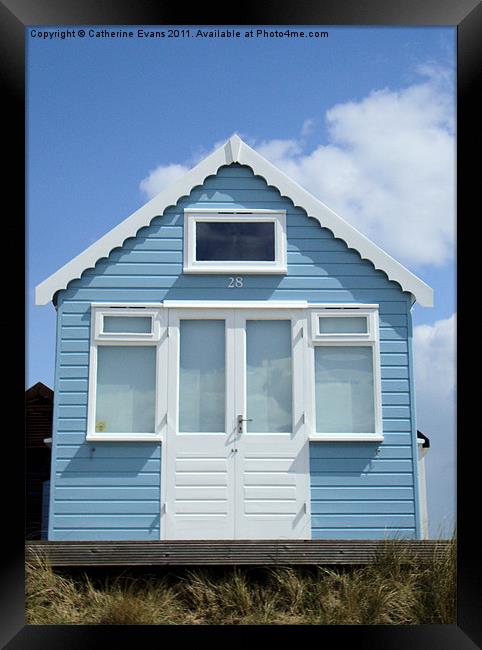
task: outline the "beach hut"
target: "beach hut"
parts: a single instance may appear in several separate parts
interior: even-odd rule
[[[420,479],[414,392],[411,309],[416,301],[425,308],[433,305],[431,288],[235,135],[158,195],[36,287],[36,304],[53,303],[57,312],[57,346],[48,539],[55,540],[235,540],[423,538],[426,527],[424,484]]]

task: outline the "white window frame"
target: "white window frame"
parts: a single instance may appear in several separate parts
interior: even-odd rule
[[[138,304],[116,304],[110,305],[104,304],[91,304],[91,330],[89,368],[88,411],[86,441],[133,442],[155,442],[162,441],[164,430],[166,426],[167,402],[167,390],[159,390],[163,386],[167,386],[167,345],[166,341],[167,325],[167,317],[161,305],[156,307],[149,305],[142,307]],[[151,432],[96,432],[95,427],[98,354],[98,346],[142,346],[151,345],[156,348],[155,393],[155,430]],[[103,316],[136,317],[152,317],[152,329],[150,333],[107,333],[103,331]]]
[[[287,248],[286,225],[286,210],[236,209],[184,209],[184,264],[183,269],[184,273],[202,273],[287,274]],[[275,224],[275,261],[196,261],[196,225],[198,221],[207,222],[270,222]]]
[[[129,308],[131,307],[101,309],[94,307],[93,312],[95,315],[94,336],[97,341],[119,341],[123,342],[128,341],[142,342],[157,341],[160,339],[160,310],[149,308]],[[147,333],[129,332],[103,332],[103,322],[105,316],[112,317],[132,317],[151,318],[151,332]]]
[[[375,310],[371,309],[367,310],[340,308],[334,308],[331,307],[311,312],[311,337],[314,342],[331,341],[337,341],[341,342],[354,340],[359,341],[375,341],[376,326],[375,319]],[[367,323],[367,331],[364,333],[351,333],[347,332],[333,333],[320,332],[319,327],[320,317],[325,318],[365,318]]]
[[[299,379],[297,389],[303,392],[302,401],[309,440],[320,442],[383,442],[379,325],[378,304],[311,304],[303,301],[166,301],[162,303],[91,303],[91,333],[89,367],[87,441],[133,442],[163,442],[168,424],[168,393],[172,392],[168,373],[172,373],[175,359],[171,358],[171,368],[168,367],[168,309],[189,308],[192,313],[182,311],[188,318],[204,318],[199,307],[208,308],[207,312],[216,309],[246,308],[263,310],[266,318],[271,318],[270,313],[274,309],[286,308],[302,310],[304,323],[299,335],[306,341],[304,348],[306,370],[302,386]],[[143,345],[150,344],[156,347],[156,377],[155,432],[111,433],[95,432],[97,363],[98,345]],[[316,433],[315,377],[315,349],[317,345],[346,346],[370,346],[373,351],[373,369],[375,424],[375,432],[359,433]],[[151,333],[105,333],[102,329],[103,317],[120,316],[151,316],[153,325]],[[366,334],[349,333],[335,334],[319,333],[317,319],[321,317],[367,317],[367,330]]]
[[[379,325],[378,305],[368,305],[355,308],[351,306],[332,305],[320,306],[316,305],[316,309],[312,309],[310,317],[311,329],[309,343],[307,349],[308,355],[307,362],[310,380],[308,384],[310,388],[307,397],[307,416],[310,424],[309,431],[309,440],[320,442],[384,442],[383,431],[381,381]],[[316,428],[315,354],[315,348],[319,346],[347,346],[358,347],[365,346],[372,348],[374,400],[374,412],[375,432],[349,432],[317,433]],[[318,323],[320,317],[328,318],[333,317],[367,317],[367,333],[320,333]]]

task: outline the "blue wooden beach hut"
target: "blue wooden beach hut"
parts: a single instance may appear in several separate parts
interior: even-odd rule
[[[411,309],[414,303],[432,306],[432,289],[235,135],[181,178],[36,287],[36,304],[53,303],[57,312],[57,333],[49,525],[49,540],[338,539],[424,538],[427,529],[425,497],[418,450],[413,369]]]

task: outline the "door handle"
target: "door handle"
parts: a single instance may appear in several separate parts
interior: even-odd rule
[[[237,429],[238,433],[243,433],[243,422],[253,421],[252,420],[251,418],[243,418],[243,415],[238,415],[237,418]]]

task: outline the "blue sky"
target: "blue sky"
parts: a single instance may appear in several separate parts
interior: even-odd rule
[[[456,33],[454,28],[342,28],[324,27],[329,38],[244,38],[250,27],[242,26],[240,39],[158,38],[38,38],[27,27],[27,387],[39,380],[52,387],[55,349],[55,308],[34,306],[34,287],[142,205],[149,198],[235,132],[434,288],[435,308],[414,307],[418,426],[431,437],[432,447],[427,458],[431,534],[452,528],[455,508],[454,352],[455,310],[454,134]],[[41,31],[60,29],[42,26]]]

